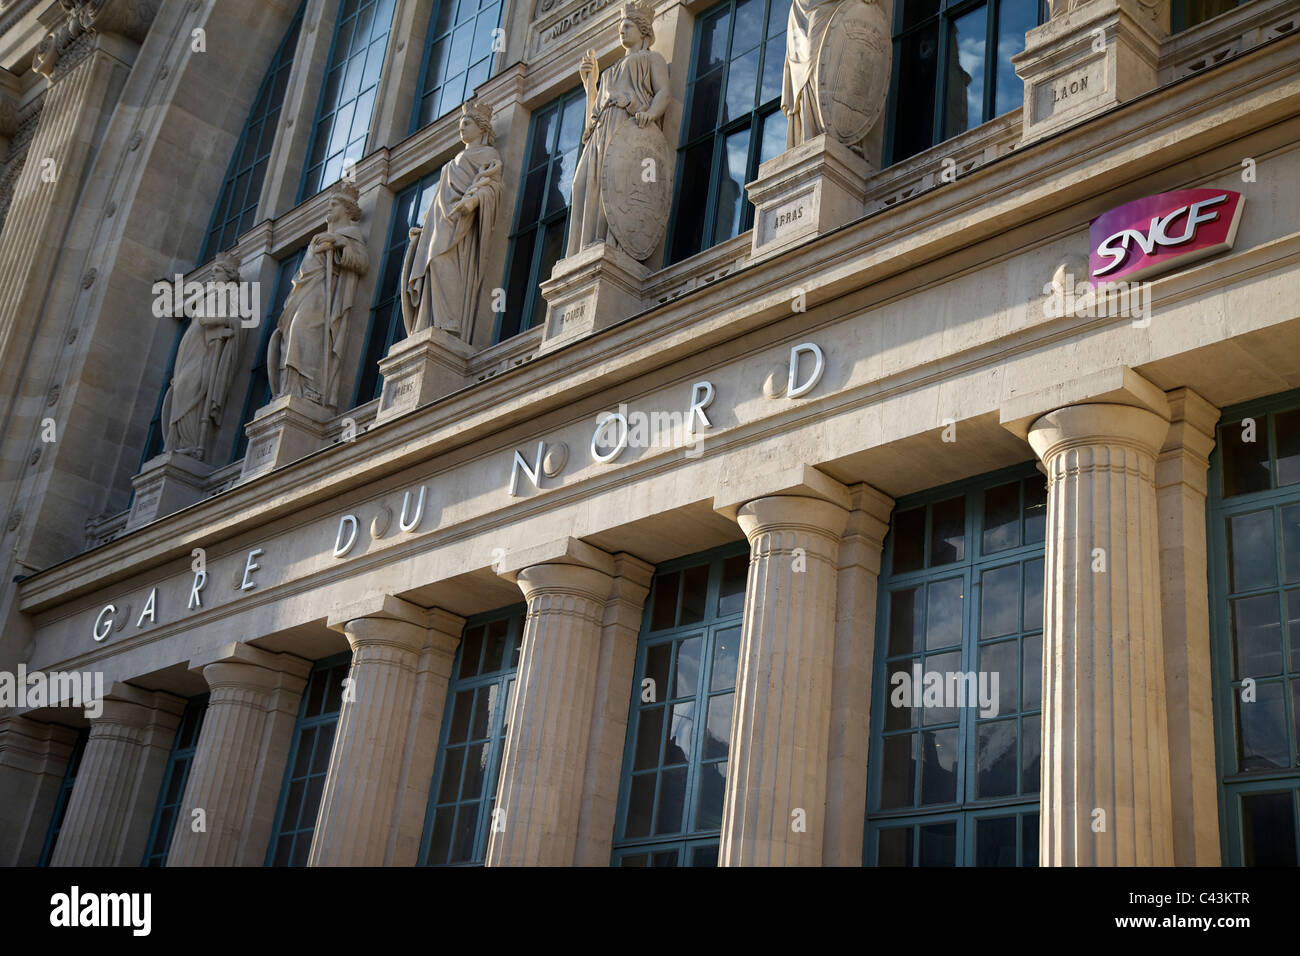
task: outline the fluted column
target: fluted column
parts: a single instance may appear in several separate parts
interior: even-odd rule
[[[752,501],[740,507],[737,518],[750,543],[751,559],[746,594],[719,857],[720,865],[820,865],[822,861],[828,769],[828,745],[835,638],[837,561],[840,537],[849,515],[845,508],[822,499],[798,496],[771,496]]]
[[[1169,754],[1162,644],[1155,462],[1169,423],[1146,409],[1122,405],[1090,404],[1061,408],[1034,421],[1027,438],[1048,472],[1040,837],[1040,861],[1045,865],[1173,865],[1170,797]]]
[[[60,833],[49,865],[53,866],[137,866],[141,860],[165,765],[185,701],[170,695],[127,688],[105,698],[100,716],[93,721]]]
[[[308,863],[312,866],[382,866],[393,834],[416,695],[418,669],[423,651],[433,640],[440,655],[450,662],[464,622],[459,617],[443,615],[450,622],[438,631],[416,622],[375,616],[349,620],[343,628],[353,652],[349,686],[345,693]]]
[[[238,658],[215,661],[202,668],[211,693],[166,860],[168,866],[257,866],[264,861],[294,720],[311,662],[288,655],[264,655],[261,664]],[[246,648],[243,658],[259,654]]]
[[[505,744],[497,810],[487,850],[487,865],[570,865],[574,863],[591,724],[596,702],[596,675],[601,646],[603,614],[613,581],[611,574],[582,565],[550,563],[525,567],[516,577],[528,605],[523,642]]]

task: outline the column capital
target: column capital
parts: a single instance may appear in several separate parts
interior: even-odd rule
[[[104,696],[102,712],[98,717],[89,719],[92,732],[96,726],[121,726],[139,729],[146,729],[161,722],[166,724],[170,718],[173,729],[178,722],[188,701],[169,693],[147,691],[128,684],[115,683]]]
[[[1045,464],[1061,453],[1072,448],[1102,445],[1122,445],[1136,448],[1154,458],[1161,448],[1169,427],[1169,421],[1146,409],[1128,405],[1108,404],[1083,404],[1067,406],[1048,413],[1035,420],[1029,429],[1027,441]]]
[[[602,607],[609,596],[613,582],[612,575],[589,567],[569,564],[548,563],[527,567],[518,572],[516,581],[530,605],[540,595],[567,594],[586,599]]]
[[[1063,381],[1053,381],[1049,385],[1021,387],[1020,383],[1009,383],[1009,393],[999,408],[999,424],[1023,440],[1027,440],[1028,433],[1037,421],[1053,411],[1069,406],[1089,404],[1126,405],[1146,409],[1167,420],[1170,416],[1169,399],[1162,390],[1129,367],[1115,366],[1103,370]]]
[[[758,535],[775,530],[797,529],[837,539],[841,536],[848,522],[849,511],[847,507],[819,498],[789,495],[774,495],[749,501],[738,509],[736,519],[752,545]]]
[[[299,678],[305,681],[312,667],[312,662],[292,654],[280,652],[270,652],[243,642],[232,642],[190,659],[189,670],[202,672],[207,680],[208,669],[214,665],[232,665],[237,668],[244,666]],[[214,672],[236,674],[237,670],[223,670]],[[213,686],[209,679],[209,687]]]
[[[397,596],[380,592],[368,594],[354,601],[332,607],[327,616],[327,627],[343,634],[350,621],[368,618],[385,619],[405,622],[422,628],[441,627],[446,624],[435,616],[448,614],[435,608],[427,609]]]
[[[549,564],[585,567],[610,576],[617,574],[615,558],[608,553],[577,538],[563,537],[508,552],[494,568],[500,576],[514,583],[521,570],[534,566]]]
[[[348,621],[344,626],[344,632],[354,655],[366,647],[389,647],[402,652],[418,655],[429,640],[429,628],[405,621],[379,617],[364,617]]]
[[[732,520],[738,521],[738,514],[746,503],[762,498],[783,496],[818,499],[832,503],[846,510],[852,508],[852,494],[849,488],[805,462],[793,462],[790,466],[775,472],[765,472],[757,474],[744,473],[724,482],[714,495],[713,506],[715,511]]]

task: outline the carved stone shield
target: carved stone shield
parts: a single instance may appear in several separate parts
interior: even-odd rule
[[[826,132],[843,144],[852,145],[860,141],[877,121],[885,108],[891,72],[891,47],[887,22],[879,0],[844,0],[834,14],[819,52],[815,80],[819,110]]]
[[[630,120],[612,137],[601,166],[601,190],[603,207],[610,231],[621,247],[640,262],[648,259],[658,247],[665,235],[670,210],[673,166],[667,143],[660,127],[652,123],[643,128]]]

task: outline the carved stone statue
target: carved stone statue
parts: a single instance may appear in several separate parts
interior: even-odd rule
[[[583,150],[575,171],[572,194],[567,255],[572,256],[593,243],[608,243],[644,263],[659,245],[666,231],[671,195],[672,156],[662,130],[663,118],[671,101],[668,66],[661,54],[650,49],[654,39],[654,4],[649,0],[632,0],[625,6],[619,30],[625,54],[604,72],[600,70],[594,50],[587,50],[578,71],[586,92],[587,116],[583,136]]]
[[[313,236],[268,346],[267,369],[273,396],[293,395],[332,409],[338,407],[339,369],[357,281],[368,269],[367,248],[358,222],[361,216],[356,185],[343,180],[327,204],[326,230]]]
[[[494,147],[491,106],[472,99],[463,104],[459,127],[464,149],[442,168],[435,197],[426,215],[425,228],[411,228],[400,283],[403,320],[408,335],[433,325],[469,342],[477,310],[488,237],[495,220],[503,186],[502,158]]]
[[[824,133],[861,153],[863,140],[884,110],[891,69],[891,46],[887,19],[877,0],[793,0],[789,11],[781,109],[788,117],[787,149]]]
[[[164,450],[204,460],[210,435],[219,429],[225,405],[241,351],[242,335],[240,316],[235,312],[229,315],[209,315],[200,307],[183,334],[177,349],[172,380],[164,397],[161,417],[164,429]],[[238,261],[231,256],[224,254],[217,257],[213,270],[212,282],[235,283],[239,282]],[[206,301],[214,301],[219,297],[209,296]]]

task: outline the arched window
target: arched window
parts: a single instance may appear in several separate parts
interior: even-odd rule
[[[431,15],[411,125],[412,132],[447,114],[472,95],[475,88],[490,77],[496,48],[502,49],[499,30],[503,7],[501,0],[435,0]]]
[[[364,154],[393,18],[395,0],[341,0],[339,11],[312,133],[308,162],[298,197],[300,201],[334,183],[343,175],[345,164],[358,162]]]

